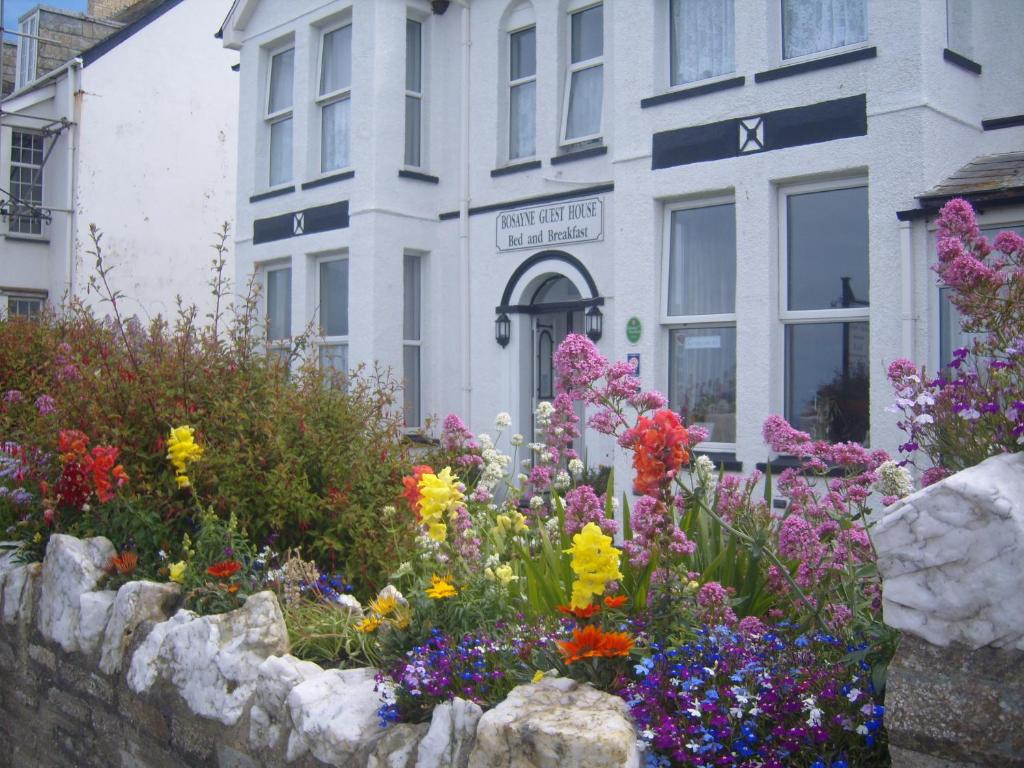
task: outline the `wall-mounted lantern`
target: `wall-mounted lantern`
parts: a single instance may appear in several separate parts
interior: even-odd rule
[[[495,337],[498,344],[503,348],[507,346],[510,340],[511,330],[511,324],[509,316],[503,312],[496,318],[495,325]]]
[[[594,305],[585,314],[586,335],[595,343],[602,337],[603,329],[603,315],[598,306]]]

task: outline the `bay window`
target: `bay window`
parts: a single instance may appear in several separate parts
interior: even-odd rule
[[[268,354],[279,356],[283,361],[287,361],[290,350],[292,300],[291,291],[291,266],[266,268],[264,277],[266,293],[265,322]]]
[[[730,73],[735,70],[735,33],[734,0],[670,0],[669,32],[670,36],[670,85],[677,86]]]
[[[536,31],[535,26],[513,32],[509,36],[510,71],[509,76],[509,160],[533,156],[535,152],[536,118]]]
[[[799,57],[850,45],[867,40],[867,0],[782,0],[782,34],[784,59]]]
[[[816,439],[864,442],[868,436],[869,375],[868,318],[869,231],[868,224],[868,191],[866,186],[841,187],[816,185],[783,191],[783,308],[785,371],[785,416],[795,428],[809,433]]]
[[[319,302],[319,314],[320,340],[318,344],[319,362],[322,368],[343,372],[348,371],[349,297],[349,281],[348,258],[335,256],[319,260],[317,267],[317,291]]]
[[[351,105],[351,78],[352,68],[351,59],[352,27],[350,23],[324,32],[321,39],[320,76],[316,102],[320,109],[321,125],[321,172],[325,173],[348,167],[350,163]]]
[[[293,177],[293,107],[294,77],[294,47],[271,55],[269,70],[267,103],[265,120],[269,128],[269,185],[273,187],[291,181]]]
[[[420,167],[422,163],[423,71],[423,53],[422,24],[412,19],[406,19],[406,86],[405,109],[405,150],[404,161],[407,166]]]
[[[404,391],[404,418],[406,427],[420,427],[422,422],[421,407],[421,372],[422,334],[421,330],[422,310],[422,266],[421,257],[407,253],[404,258],[403,293],[403,369]]]
[[[669,330],[669,404],[687,424],[698,424],[708,431],[708,445],[714,448],[732,448],[736,440],[736,315],[735,311],[736,251],[735,205],[732,201],[713,200],[696,207],[673,206],[667,210],[665,244],[663,322]]]
[[[603,6],[598,4],[570,14],[569,65],[566,78],[563,117],[562,144],[567,144],[600,137],[603,99]]]

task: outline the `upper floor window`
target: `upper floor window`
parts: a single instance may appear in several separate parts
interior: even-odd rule
[[[868,435],[869,350],[868,299],[869,253],[868,191],[866,186],[841,187],[831,184],[796,188],[783,192],[784,282],[782,320],[785,327],[785,416],[796,428],[811,434],[814,439],[864,442]]]
[[[562,144],[600,137],[603,95],[603,6],[599,4],[570,14],[570,51],[565,93]]]
[[[19,28],[20,37],[18,38],[17,51],[16,79],[15,88],[19,89],[36,79],[38,43],[37,39],[39,14],[35,13],[20,23]]]
[[[289,48],[271,56],[269,69],[267,105],[265,119],[269,126],[269,185],[276,186],[291,181],[293,177],[293,113],[294,79],[294,48]]]
[[[676,86],[733,72],[735,68],[735,35],[734,0],[670,0],[670,84]]]
[[[347,258],[332,257],[319,260],[317,275],[319,303],[319,320],[321,339],[318,345],[318,354],[321,367],[343,372],[348,371],[349,301],[349,274]]]
[[[782,12],[783,59],[795,58],[862,42],[867,39],[867,0],[782,0]]]
[[[708,431],[708,443],[730,445],[736,442],[736,316],[735,312],[736,250],[735,204],[730,201],[710,201],[699,207],[674,207],[669,209],[666,238],[664,323],[669,326],[669,404],[688,423],[697,423]]]
[[[351,60],[352,26],[348,25],[326,31],[322,34],[319,85],[316,101],[320,108],[321,122],[321,172],[327,172],[347,167],[350,163],[350,140],[351,126],[350,117],[352,70]]]
[[[536,118],[536,31],[535,26],[513,32],[509,36],[510,63],[509,82],[509,159],[514,159],[533,156],[535,152]]]
[[[406,19],[406,88],[405,111],[405,152],[404,161],[407,166],[418,167],[422,165],[422,150],[423,74],[423,53],[422,24],[412,19]]]
[[[10,173],[10,193],[12,200],[12,214],[8,220],[8,230],[12,233],[28,235],[42,235],[43,220],[39,210],[43,200],[43,164],[44,152],[43,148],[44,136],[39,133],[15,130],[12,134]]]
[[[266,302],[265,313],[265,322],[269,353],[278,355],[285,359],[289,353],[289,342],[291,335],[291,312],[292,308],[291,279],[291,267],[268,268],[265,273]]]

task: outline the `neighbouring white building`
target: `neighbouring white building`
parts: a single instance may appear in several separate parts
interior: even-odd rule
[[[66,33],[59,24],[97,24],[96,17],[38,7],[23,15],[21,28],[41,39],[19,38],[17,89],[0,104],[0,312],[35,314],[47,302],[58,308],[69,291],[96,305],[99,296],[85,292],[93,267],[89,226],[95,224],[103,233],[102,244],[107,265],[114,266],[112,286],[125,294],[124,310],[145,320],[157,314],[174,314],[176,293],[206,312],[212,301],[208,284],[216,232],[234,218],[238,73],[231,71],[238,57],[221,46],[214,36],[230,5],[228,0],[92,0],[89,9],[109,7],[128,23],[102,22],[116,31],[47,72],[35,62],[47,51],[47,41]],[[61,16],[56,22],[40,24],[40,15]]]
[[[982,199],[985,225],[1024,223],[1024,159],[1013,151],[1024,149],[1024,4],[1016,0],[441,0],[236,0],[221,29],[225,46],[241,52],[236,280],[255,274],[263,285],[268,339],[272,350],[312,324],[322,364],[348,368],[376,359],[405,378],[407,424],[417,428],[428,414],[462,413],[474,430],[490,431],[496,412],[511,411],[514,429],[529,433],[533,406],[552,395],[551,350],[569,330],[588,331],[608,358],[634,361],[646,386],[664,391],[685,419],[711,431],[707,449],[730,468],[749,470],[767,457],[760,424],[774,412],[822,438],[863,440],[893,452],[900,441],[888,404],[887,363],[903,355],[935,367],[955,331],[931,271],[935,207],[954,190]],[[581,442],[591,464],[615,462],[611,442],[591,432]],[[939,183],[974,161],[949,187]]]

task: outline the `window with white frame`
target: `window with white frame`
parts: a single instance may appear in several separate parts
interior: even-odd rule
[[[953,351],[962,347],[969,347],[978,333],[965,331],[962,326],[963,318],[960,312],[950,301],[951,289],[944,287],[939,287],[939,368],[945,368],[953,359]],[[991,242],[1000,231],[1011,231],[1024,236],[1024,224],[1008,224],[999,226],[988,226],[981,228],[981,234]]]
[[[798,429],[809,433],[816,439],[865,442],[868,437],[869,400],[868,293],[869,257],[868,188],[862,185],[838,187],[833,184],[793,188],[782,191],[782,264],[783,284],[781,317],[784,327],[784,365],[785,417]]]
[[[279,357],[286,362],[290,353],[292,299],[291,286],[292,271],[289,265],[279,267],[269,267],[265,270],[264,277],[266,294],[265,321],[268,355]]]
[[[39,296],[17,295],[8,295],[7,300],[7,315],[12,318],[17,317],[29,319],[35,319],[39,317],[43,310],[45,299]]]
[[[318,285],[320,340],[318,344],[318,353],[320,366],[325,369],[331,369],[343,373],[348,370],[349,316],[349,262],[345,256],[333,256],[319,260],[317,267],[317,281]]]
[[[736,440],[736,316],[735,312],[736,248],[735,204],[730,200],[704,200],[699,205],[671,206],[666,211],[663,316],[669,335],[669,377],[668,386],[670,406],[689,424],[699,424],[709,432],[707,443],[714,447],[732,447]]]
[[[28,18],[21,21],[19,25],[19,34],[17,49],[17,56],[15,88],[19,89],[36,79],[38,43],[38,28],[39,14],[35,13]]]
[[[420,167],[422,163],[423,78],[423,31],[421,22],[411,19],[406,19],[406,87],[405,110],[405,145],[404,162],[407,166]]]
[[[566,77],[563,117],[562,143],[566,144],[599,138],[601,134],[603,95],[603,5],[599,4],[570,13],[569,65]]]
[[[782,24],[783,58],[790,59],[851,45],[867,40],[867,0],[781,0],[782,10]]]
[[[43,181],[44,137],[41,133],[13,130],[12,137],[10,171],[10,193],[12,200],[12,214],[8,219],[8,231],[14,234],[31,235],[38,236],[43,234],[43,220],[39,209],[43,200]]]
[[[348,167],[350,163],[351,103],[352,66],[351,62],[352,24],[325,30],[321,37],[320,77],[316,102],[320,109],[321,125],[321,172],[325,173]]]
[[[670,58],[670,85],[676,86],[735,72],[735,17],[734,0],[670,0],[669,10]]]
[[[268,89],[265,118],[269,132],[269,185],[273,187],[290,182],[293,177],[293,119],[294,85],[294,47],[271,54],[268,77]]]
[[[421,385],[422,343],[421,323],[422,319],[422,262],[421,257],[407,253],[404,257],[403,297],[403,369],[404,391],[404,418],[406,427],[412,428],[422,426],[422,389]]]
[[[509,160],[530,157],[535,154],[536,118],[536,28],[532,26],[509,33]]]

